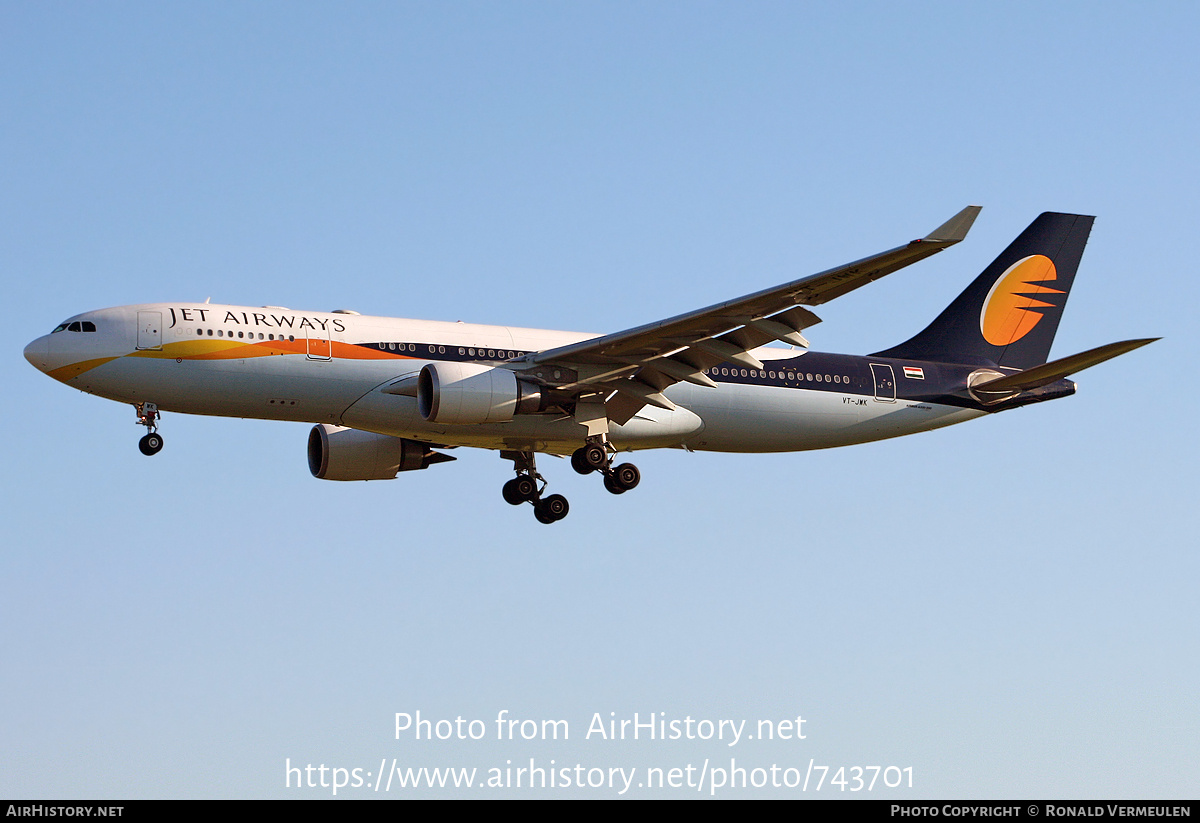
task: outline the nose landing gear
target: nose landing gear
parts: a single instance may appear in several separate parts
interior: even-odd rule
[[[139,449],[145,456],[152,456],[156,454],[163,448],[164,442],[162,436],[157,433],[157,421],[161,418],[156,404],[145,402],[135,404],[137,415],[137,424],[145,426],[149,432],[139,440]]]
[[[156,433],[148,433],[139,440],[139,448],[142,454],[149,456],[156,454],[163,448],[163,438]]]

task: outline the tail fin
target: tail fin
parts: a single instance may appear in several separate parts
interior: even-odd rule
[[[908,341],[875,355],[882,357],[1000,366],[1025,369],[1046,363],[1094,218],[1089,216],[1044,212],[957,297],[928,327]]]

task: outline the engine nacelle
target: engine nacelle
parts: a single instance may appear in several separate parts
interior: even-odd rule
[[[449,461],[456,458],[432,450],[428,445],[411,440],[325,424],[318,424],[311,430],[308,442],[308,460],[311,473],[319,479],[346,481],[357,480],[394,479],[398,472],[424,469],[433,463]]]
[[[520,380],[511,370],[470,363],[436,362],[425,366],[420,372],[417,393],[418,411],[427,422],[451,424],[478,424],[510,421],[516,413],[535,413],[543,409],[543,397],[538,387]]]

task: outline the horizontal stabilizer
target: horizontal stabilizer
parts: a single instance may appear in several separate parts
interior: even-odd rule
[[[1026,391],[1048,385],[1075,373],[1156,341],[1161,338],[1147,338],[1113,343],[1057,360],[1016,373],[973,385],[973,391],[981,393],[1004,393]]]

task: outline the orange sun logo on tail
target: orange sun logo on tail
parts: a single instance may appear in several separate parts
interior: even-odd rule
[[[1031,255],[1020,260],[1008,268],[993,286],[984,303],[980,318],[980,325],[983,336],[988,343],[995,346],[1006,346],[1021,339],[1035,327],[1042,318],[1041,308],[1052,308],[1057,304],[1039,299],[1042,295],[1055,295],[1066,293],[1043,284],[1056,280],[1056,269],[1053,261],[1043,255]]]

